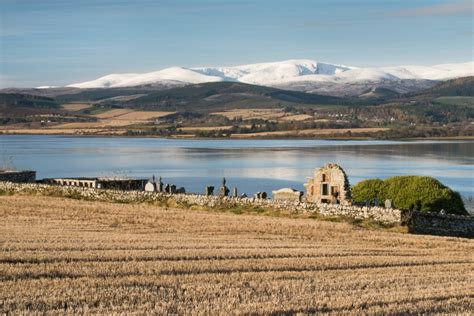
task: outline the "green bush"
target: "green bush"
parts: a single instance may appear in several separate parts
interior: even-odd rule
[[[352,197],[355,202],[373,201],[376,197],[381,201],[391,199],[395,208],[410,211],[415,210],[425,212],[438,212],[444,209],[447,213],[463,215],[468,214],[464,206],[461,196],[444,185],[434,178],[421,176],[397,176],[385,180],[373,179],[365,180],[358,183],[352,188]]]
[[[383,189],[384,187],[384,181],[380,179],[369,179],[360,182],[352,188],[352,194],[354,201],[359,202],[372,201],[377,197],[380,201],[384,195]]]

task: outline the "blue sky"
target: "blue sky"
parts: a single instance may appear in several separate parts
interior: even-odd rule
[[[412,64],[431,64],[473,61],[473,0],[448,1],[442,0],[286,0],[62,0],[0,0],[0,87],[14,86],[27,87],[42,85],[61,85],[93,79],[109,73],[140,72],[152,71],[171,66],[201,66],[230,65],[301,58],[358,66],[378,66]]]

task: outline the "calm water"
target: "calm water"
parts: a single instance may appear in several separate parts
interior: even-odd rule
[[[0,151],[3,162],[11,161],[15,168],[37,170],[39,178],[47,177],[84,176],[121,176],[149,178],[153,175],[162,176],[164,182],[184,186],[188,192],[203,192],[205,185],[219,186],[222,176],[227,178],[229,187],[238,187],[240,193],[252,194],[257,191],[270,192],[275,189],[289,186],[303,191],[303,184],[314,168],[333,162],[340,164],[346,171],[352,184],[364,179],[377,177],[384,178],[399,175],[426,175],[435,177],[445,184],[458,191],[465,197],[474,196],[474,142],[409,142],[353,141],[289,140],[176,140],[145,138],[116,138],[49,136],[0,136]]]

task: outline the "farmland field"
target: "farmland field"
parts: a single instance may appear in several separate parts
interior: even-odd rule
[[[363,229],[343,223],[324,222],[311,219],[298,219],[177,209],[142,204],[134,205],[102,203],[38,196],[0,196],[0,313],[50,312],[55,313],[173,313],[177,314],[256,313],[448,313],[467,314],[474,309],[474,241],[466,239],[422,236]]]
[[[88,103],[70,103],[68,104],[63,104],[62,107],[65,110],[74,112],[83,110],[91,107],[92,105]]]
[[[98,114],[96,114],[95,117],[103,119],[131,120],[148,120],[153,118],[157,118],[169,115],[175,112],[150,111],[136,111],[132,109],[114,109]]]

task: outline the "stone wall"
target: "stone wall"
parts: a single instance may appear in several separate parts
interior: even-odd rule
[[[193,194],[174,194],[140,191],[130,191],[108,190],[81,187],[65,186],[54,186],[43,184],[21,184],[6,182],[0,182],[0,192],[11,194],[20,193],[28,193],[55,196],[60,196],[78,198],[89,200],[127,203],[146,202],[157,202],[172,198],[178,203],[189,205],[197,205],[211,208],[216,207],[229,208],[237,206],[257,206],[294,212],[301,212],[314,213],[323,216],[342,216],[357,219],[371,219],[379,222],[390,223],[400,223],[401,219],[401,211],[394,209],[387,209],[379,207],[365,207],[335,204],[315,203],[310,203],[295,201],[264,199],[229,197],[209,196]]]
[[[409,233],[420,234],[438,235],[445,236],[452,236],[474,238],[474,216],[460,216],[434,213],[410,212],[403,215],[403,222],[407,225]]]
[[[0,181],[8,181],[18,183],[32,183],[36,181],[36,172],[34,171],[8,171],[0,170]]]
[[[83,187],[49,185],[45,184],[0,182],[0,193],[7,194],[36,194],[48,196],[58,196],[97,201],[129,203],[158,203],[167,201],[171,199],[180,205],[197,205],[212,208],[218,207],[225,208],[230,208],[238,206],[258,206],[264,208],[285,210],[290,212],[307,213],[312,213],[324,216],[347,217],[357,219],[369,219],[379,222],[390,224],[406,224],[410,233],[465,237],[474,238],[474,217],[467,216],[444,215],[435,213],[403,212],[399,210],[379,207],[342,205],[338,204],[312,203],[295,201],[247,198],[209,196],[193,194],[174,194],[154,192],[109,190]]]

